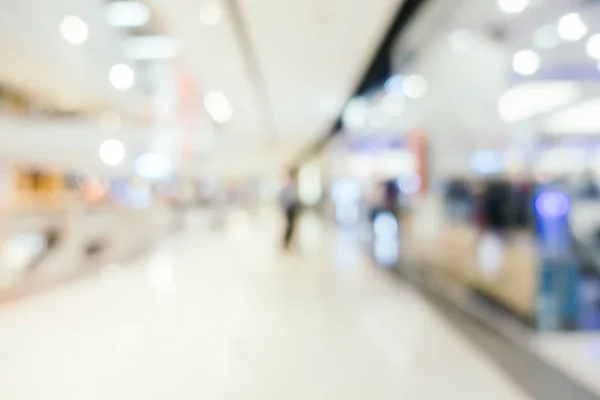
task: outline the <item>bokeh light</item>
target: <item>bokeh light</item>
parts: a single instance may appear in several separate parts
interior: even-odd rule
[[[132,68],[127,65],[123,64],[117,64],[112,67],[109,73],[109,79],[111,83],[117,90],[121,91],[125,91],[129,89],[134,85],[135,81],[135,74]]]
[[[82,44],[86,42],[89,36],[89,30],[88,26],[82,19],[74,15],[70,15],[63,18],[60,23],[59,27],[61,34],[67,42],[73,45],[78,45]]]
[[[535,202],[535,207],[537,211],[542,217],[551,218],[558,218],[567,214],[570,207],[570,202],[568,197],[563,193],[555,191],[548,191],[540,194]]]
[[[405,78],[403,82],[403,92],[406,96],[410,98],[417,99],[422,98],[426,94],[428,86],[426,80],[422,77],[418,75],[412,75]]]
[[[523,50],[516,53],[513,57],[512,63],[514,71],[519,74],[525,76],[529,76],[535,74],[539,69],[541,65],[541,60],[539,56],[535,51],[531,50]]]
[[[581,14],[575,13],[570,13],[560,18],[558,25],[558,33],[560,37],[564,40],[569,41],[577,41],[583,38],[587,34],[588,30],[587,26],[580,15]]]
[[[105,141],[100,145],[99,150],[99,155],[101,160],[106,164],[110,166],[116,166],[120,164],[123,160],[125,156],[125,148],[124,144],[120,141],[115,139],[110,139]]]
[[[498,0],[498,5],[503,12],[510,14],[515,14],[523,12],[529,4],[530,0]]]
[[[596,59],[600,60],[600,34],[593,34],[588,40],[586,46],[586,50],[588,55],[595,59]]]
[[[204,97],[204,105],[207,111],[216,123],[226,123],[232,118],[233,114],[233,108],[231,104],[223,93],[216,91],[209,91]]]

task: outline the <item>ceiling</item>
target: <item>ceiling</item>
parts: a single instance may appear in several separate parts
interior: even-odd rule
[[[0,5],[0,49],[3,61],[0,65],[0,77],[3,81],[28,91],[61,107],[102,108],[112,107],[123,110],[133,107],[139,99],[139,92],[119,93],[108,83],[108,72],[111,66],[118,63],[126,62],[120,50],[121,37],[117,31],[108,26],[104,20],[102,2],[95,0],[55,0],[51,2],[40,0],[20,0],[16,1],[3,1]],[[90,34],[88,42],[83,46],[71,46],[59,35],[59,24],[64,15],[78,15],[88,23]]]
[[[180,79],[182,74],[190,77],[196,87],[194,116],[196,125],[186,133],[193,155],[182,164],[182,172],[195,175],[212,174],[251,174],[284,165],[300,150],[328,131],[369,63],[401,0],[308,0],[300,2],[286,2],[274,0],[215,0],[223,15],[215,24],[206,25],[200,21],[199,14],[210,0],[146,0],[161,31],[170,35],[182,43],[181,58],[167,62],[175,76],[153,75],[153,80]],[[105,2],[98,0],[5,0],[0,7],[0,48],[4,61],[0,67],[0,78],[66,108],[76,106],[97,111],[116,110],[125,116],[147,105],[153,99],[142,84],[120,93],[109,84],[108,75],[111,65],[128,62],[142,76],[147,73],[147,65],[131,62],[123,57],[122,46],[128,32],[107,25],[103,13]],[[97,157],[97,144],[105,139],[115,137],[124,142],[130,155],[116,171],[129,171],[133,155],[146,150],[156,138],[155,131],[170,131],[162,140],[182,141],[178,134],[187,121],[160,121],[160,129],[134,123],[126,124],[117,132],[109,132],[94,125],[64,121],[38,124],[23,130],[44,138],[28,142],[27,152],[23,152],[25,136],[2,134],[2,155],[16,155],[29,161],[43,160],[64,168],[87,168],[108,171]],[[79,16],[89,25],[90,39],[81,46],[68,45],[57,31],[61,17],[71,14]],[[224,93],[234,109],[233,117],[224,124],[214,123],[202,108],[202,95],[215,90]],[[21,122],[9,121],[0,120],[15,132]],[[151,82],[154,91],[162,82]]]
[[[397,45],[394,62],[397,72],[403,75],[418,74],[426,79],[428,86],[426,97],[416,100],[408,99],[403,117],[405,129],[423,129],[430,137],[434,168],[439,174],[459,173],[468,167],[469,153],[475,149],[496,148],[523,144],[536,138],[558,133],[549,131],[548,119],[564,110],[600,96],[600,71],[596,68],[597,61],[586,54],[586,42],[590,35],[600,32],[600,2],[565,0],[531,0],[527,8],[521,14],[507,14],[501,11],[496,0],[463,0],[450,3],[443,0],[435,0],[429,2],[420,14],[414,19]],[[542,48],[534,38],[537,27],[547,25],[555,32],[560,17],[573,12],[579,12],[588,29],[586,36],[577,42],[558,41],[554,48]],[[530,76],[520,76],[513,71],[512,60],[515,53],[527,49],[536,51],[541,61],[540,69]],[[531,115],[514,122],[499,116],[499,103],[508,91],[526,87],[510,100],[512,104],[532,111]],[[577,96],[566,102],[552,102],[547,98],[564,90],[563,82],[577,89]],[[578,134],[575,124],[571,123],[572,129],[559,134]],[[600,121],[596,130],[586,132],[600,134]]]
[[[165,22],[167,30],[183,42],[185,60],[199,80],[201,90],[218,90],[224,93],[233,105],[235,112],[231,121],[219,127],[219,139],[226,142],[224,152],[208,161],[217,166],[245,160],[262,160],[248,169],[260,167],[266,159],[278,164],[289,162],[296,153],[328,131],[366,68],[395,11],[400,5],[400,0],[379,0],[375,1],[313,0],[298,2],[285,2],[274,0],[225,0],[219,3],[223,7],[224,19],[216,25],[206,26],[198,21],[199,10],[213,0],[150,0]],[[255,148],[255,156],[250,156],[245,149]],[[227,151],[232,152],[233,158],[228,157]]]

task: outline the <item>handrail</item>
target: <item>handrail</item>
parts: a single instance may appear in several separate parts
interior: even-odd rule
[[[22,210],[0,213],[0,258],[9,256],[11,241],[23,234],[40,235],[40,239],[46,242],[39,253],[13,262],[0,263],[0,302],[34,292],[83,273],[98,265],[106,263],[119,262],[152,245],[167,233],[170,220],[170,211],[166,206],[157,204],[147,209],[131,209],[115,205],[87,205],[79,207],[59,207],[52,209],[40,209],[27,212]],[[17,251],[27,251],[25,248]]]

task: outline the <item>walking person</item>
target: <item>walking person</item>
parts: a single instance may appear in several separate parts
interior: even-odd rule
[[[283,209],[285,216],[285,228],[283,244],[285,250],[289,249],[293,238],[299,207],[299,203],[296,191],[295,179],[296,173],[291,171],[289,179],[281,193],[281,200]]]

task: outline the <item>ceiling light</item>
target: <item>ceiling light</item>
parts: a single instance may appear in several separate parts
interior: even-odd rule
[[[170,59],[177,57],[181,52],[181,46],[180,42],[173,38],[168,36],[160,36],[133,36],[126,39],[123,44],[123,51],[125,56],[132,60],[147,60]]]
[[[455,31],[448,37],[449,45],[452,50],[456,52],[462,53],[468,51],[473,45],[475,41],[475,35],[470,31],[464,29],[460,29]]]
[[[223,11],[219,3],[215,0],[210,0],[203,3],[199,11],[199,19],[204,25],[211,26],[218,24],[221,20],[223,16]]]
[[[544,122],[544,130],[551,134],[597,134],[600,130],[600,97],[594,99],[578,103],[564,110],[558,112],[547,118]]]
[[[396,74],[392,76],[387,79],[384,86],[386,91],[389,93],[398,93],[402,94],[403,92],[403,83],[404,77],[401,75]]]
[[[563,40],[570,41],[577,41],[583,38],[587,33],[588,29],[585,23],[581,17],[578,13],[571,13],[562,17],[559,21],[557,31],[559,35]]]
[[[366,123],[368,119],[371,107],[369,101],[361,97],[355,97],[350,100],[344,109],[342,116],[342,121],[344,129],[356,131],[362,129]]]
[[[115,139],[110,139],[105,141],[100,145],[99,150],[99,156],[102,161],[106,164],[110,166],[116,166],[121,163],[125,156],[125,148],[123,143]]]
[[[539,55],[535,52],[531,50],[523,50],[516,53],[513,57],[512,63],[514,71],[521,75],[528,76],[535,74],[539,69],[541,65],[541,61]]]
[[[426,80],[422,77],[418,75],[412,75],[405,78],[402,85],[403,92],[407,97],[416,99],[421,98],[426,94],[427,90],[427,84]]]
[[[529,3],[529,0],[498,0],[498,5],[503,12],[510,14],[515,14],[520,13],[526,9]]]
[[[165,154],[155,153],[148,153],[138,156],[135,162],[134,167],[135,172],[141,177],[149,179],[159,179],[167,177],[172,173],[173,166],[170,157]]]
[[[504,156],[502,151],[490,149],[479,149],[472,152],[469,158],[469,168],[475,173],[479,175],[491,175],[501,173],[504,168]]]
[[[60,23],[59,28],[62,35],[68,43],[75,45],[82,44],[86,42],[89,36],[89,30],[87,24],[80,18],[76,16],[71,15],[63,18]]]
[[[533,42],[536,47],[542,49],[552,49],[558,46],[559,42],[559,38],[556,30],[554,26],[547,24],[539,27],[534,31],[533,38]]]
[[[218,123],[224,123],[230,120],[233,114],[233,108],[231,104],[225,96],[220,92],[216,91],[212,91],[207,93],[204,97],[204,105],[207,111],[212,118]]]
[[[587,42],[586,46],[586,50],[589,56],[593,58],[598,59],[600,60],[600,34],[595,34],[590,37]]]
[[[127,65],[123,64],[117,64],[112,67],[109,73],[109,79],[115,88],[120,91],[124,91],[130,89],[134,85],[135,81],[135,75],[133,69]]]
[[[145,25],[150,20],[150,11],[148,5],[147,5],[140,1],[112,1],[106,6],[105,17],[109,25],[117,27],[139,27]]]
[[[573,82],[567,81],[557,81],[553,82],[535,82],[522,84],[507,91],[500,99],[498,103],[498,111],[499,115],[504,122],[511,123],[526,120],[562,107],[574,102],[581,97],[581,89],[579,85]]]

